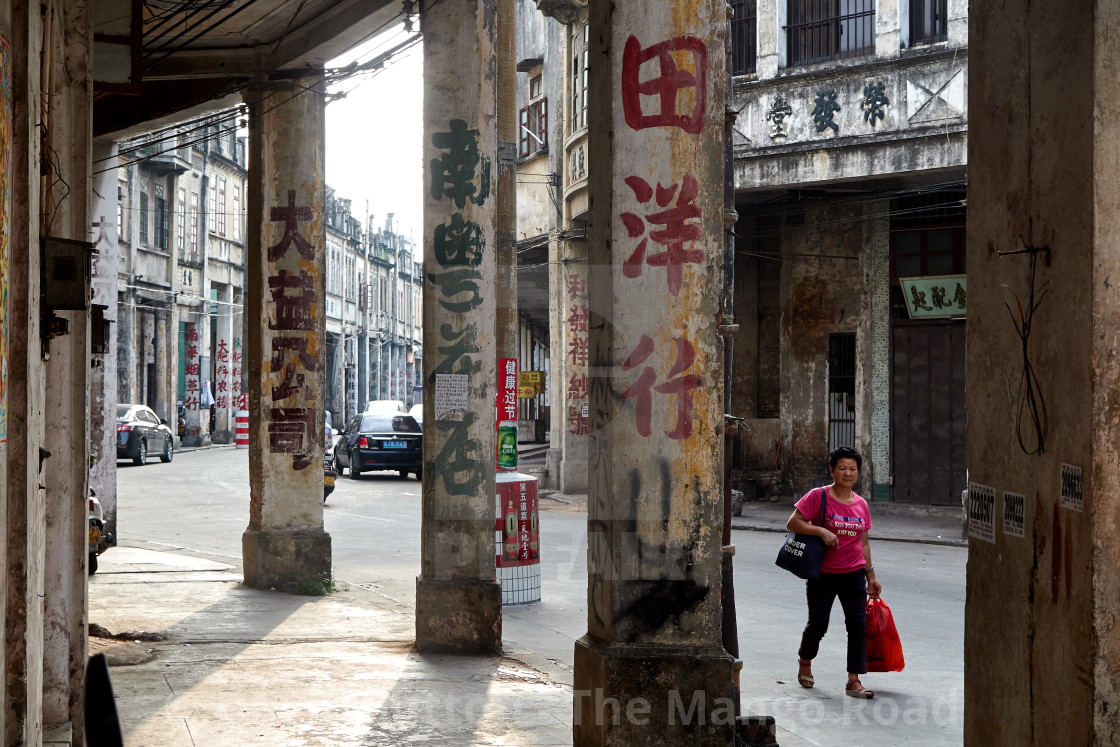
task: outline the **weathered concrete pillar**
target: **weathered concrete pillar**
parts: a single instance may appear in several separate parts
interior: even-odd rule
[[[90,368],[88,299],[83,299],[86,309],[55,312],[69,322],[69,333],[52,339],[46,371],[45,446],[52,454],[40,481],[45,485],[44,579],[39,592],[43,597],[43,720],[45,741],[67,739],[84,744],[84,672],[88,656],[87,619],[88,493],[89,467],[89,405],[87,401]],[[87,185],[66,194],[49,193],[50,235],[83,242],[91,240],[90,188],[92,147],[89,124],[92,113],[91,49],[89,7],[85,0],[67,3],[65,12],[47,16],[53,21],[55,66],[50,75],[52,94],[47,127],[59,174],[68,184]]]
[[[233,286],[227,284],[221,294],[218,306],[218,334],[214,349],[214,393],[216,408],[216,420],[215,429],[211,436],[214,443],[223,444],[233,443],[234,415],[236,404],[231,397],[231,372],[233,347],[235,310],[233,300]]]
[[[3,230],[10,237],[2,263],[6,272],[7,301],[3,348],[6,366],[6,408],[0,415],[0,440],[6,439],[7,472],[5,490],[4,542],[6,586],[3,654],[4,686],[3,740],[5,744],[39,744],[42,738],[43,603],[41,595],[44,555],[44,497],[39,485],[41,448],[44,444],[45,371],[41,355],[40,318],[41,266],[39,244],[41,205],[41,76],[44,18],[39,7],[17,6],[0,15],[0,32],[7,32],[0,59],[8,61],[0,71],[11,83],[0,87],[0,93],[11,112],[10,138],[3,145],[11,160],[9,190],[0,190]]]
[[[588,503],[589,632],[575,644],[575,745],[630,744],[731,744],[733,738],[732,659],[722,647],[720,589],[723,416],[723,341],[717,328],[723,262],[725,49],[726,5],[723,0],[658,2],[655,11],[639,0],[591,4],[591,88],[591,215],[589,292],[590,476]]]
[[[495,0],[445,0],[428,8],[424,15],[425,240],[424,263],[424,453],[422,563],[416,594],[417,647],[425,651],[495,652],[501,649],[501,589],[495,578],[494,541],[496,360],[495,327],[496,310],[495,213],[491,183],[496,147]]]
[[[324,446],[325,260],[324,103],[319,75],[290,83],[259,83],[246,96],[250,109],[248,212],[257,228],[249,232],[247,283],[248,344],[250,435],[250,523],[243,537],[245,584],[257,588],[287,588],[303,577],[320,577],[331,572],[331,539],[323,529],[321,468]]]
[[[1109,3],[1066,3],[1059,0],[1009,0],[998,4],[972,3],[970,11],[967,402],[967,461],[970,484],[970,540],[965,627],[965,744],[1120,744],[1120,495],[1120,295],[1120,185],[1115,166],[1120,157],[1120,102],[1114,93],[1120,81],[1120,7]]]
[[[116,535],[117,485],[115,442],[115,409],[117,402],[117,362],[118,306],[117,297],[119,254],[118,243],[120,228],[117,224],[117,144],[112,141],[95,141],[93,145],[93,160],[96,165],[93,185],[94,217],[92,241],[96,244],[97,253],[93,261],[93,303],[106,307],[103,313],[107,322],[109,335],[105,353],[93,356],[89,392],[90,410],[89,439],[92,464],[89,477],[90,485],[101,503],[107,531]]]
[[[184,349],[178,352],[184,358],[185,382],[185,392],[183,397],[185,426],[184,436],[182,440],[182,446],[195,447],[203,445],[202,419],[208,417],[208,413],[203,413],[201,406],[201,341],[202,337],[200,325],[194,321],[187,321],[184,326]]]
[[[864,465],[860,472],[860,491],[868,500],[887,501],[890,497],[890,394],[891,378],[890,259],[890,201],[884,200],[863,205],[863,249],[860,253],[862,284],[860,311],[860,331],[857,335],[857,411],[868,415],[857,419],[856,446],[864,456]]]

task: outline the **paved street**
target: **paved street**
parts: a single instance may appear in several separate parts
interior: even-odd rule
[[[874,561],[900,630],[907,660],[905,672],[867,675],[864,684],[880,692],[870,703],[843,697],[844,669],[843,623],[839,604],[814,668],[818,687],[808,691],[796,685],[796,650],[805,615],[803,583],[772,565],[781,535],[736,530],[736,601],[744,671],[742,701],[750,712],[776,716],[781,744],[959,745],[963,724],[962,640],[966,549],[909,543],[873,542]],[[122,546],[154,549],[240,567],[240,538],[248,522],[247,451],[224,448],[178,454],[170,466],[154,461],[141,468],[121,463],[118,470],[119,502],[118,535]],[[419,569],[420,482],[389,473],[365,475],[357,481],[342,477],[325,510],[326,529],[332,535],[335,575],[356,602],[365,599],[404,616],[411,615],[414,581]],[[525,663],[570,687],[574,640],[586,631],[585,515],[557,502],[542,500],[542,603],[504,610],[504,638],[526,652]],[[91,609],[95,607],[98,586],[93,585]]]

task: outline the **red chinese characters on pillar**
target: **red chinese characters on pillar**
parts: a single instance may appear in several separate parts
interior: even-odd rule
[[[652,432],[652,418],[653,392],[674,395],[676,399],[676,426],[671,430],[665,431],[666,435],[675,440],[687,440],[693,434],[693,419],[694,405],[691,393],[701,387],[700,378],[695,374],[680,375],[692,366],[696,358],[694,346],[685,337],[676,337],[675,341],[677,348],[677,356],[664,382],[656,385],[657,374],[651,366],[644,366],[637,380],[623,392],[623,397],[636,400],[635,422],[638,433],[647,438]],[[655,348],[654,341],[647,335],[642,335],[638,345],[624,363],[623,370],[629,371],[643,364],[653,353]]]
[[[282,375],[279,384],[270,389],[272,404],[283,406],[270,408],[268,427],[270,453],[293,454],[293,469],[304,470],[315,461],[312,457],[314,438],[320,427],[316,422],[316,409],[304,406],[314,397],[313,385],[308,382],[307,375],[317,370],[317,359],[308,352],[309,339],[303,334],[277,335],[271,339],[271,373]],[[268,278],[267,283],[275,313],[268,323],[268,329],[295,333],[314,332],[317,324],[313,309],[317,299],[314,276],[301,268],[297,274],[282,268]],[[310,206],[296,206],[296,190],[287,190],[287,206],[275,206],[270,209],[270,221],[284,223],[283,235],[275,245],[268,247],[268,262],[279,262],[293,246],[302,259],[314,260],[315,248],[299,231],[299,224],[314,219],[314,212]],[[235,342],[234,369],[240,375],[240,345]]]
[[[679,294],[683,283],[683,267],[684,263],[701,264],[704,260],[703,250],[684,248],[685,243],[699,240],[703,236],[701,227],[695,220],[701,217],[701,210],[695,202],[699,189],[697,179],[685,174],[681,185],[674,184],[667,187],[657,184],[656,192],[644,179],[633,175],[625,180],[639,202],[644,205],[655,199],[658,207],[666,209],[649,213],[643,217],[631,212],[622,212],[620,216],[631,238],[641,238],[635,250],[623,265],[623,274],[629,278],[638,278],[642,273],[644,264],[666,268],[668,289],[675,296]],[[665,251],[646,257],[647,245],[650,240],[665,247]],[[647,224],[661,229],[647,231]]]
[[[643,49],[635,36],[631,35],[625,45],[622,64],[622,99],[625,121],[634,130],[656,127],[677,127],[691,134],[698,134],[703,130],[707,101],[707,50],[702,40],[689,36],[675,37]],[[656,69],[651,69],[652,77],[642,80],[643,67],[648,63],[656,63]],[[652,98],[653,112],[647,115],[643,108],[643,96]],[[677,64],[680,59],[691,61],[694,73],[682,68]],[[677,111],[683,103],[685,111]]]

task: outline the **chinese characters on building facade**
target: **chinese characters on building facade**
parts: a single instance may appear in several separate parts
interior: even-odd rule
[[[810,107],[806,113],[811,122],[811,130],[818,135],[827,134],[830,130],[835,135],[841,134],[842,122],[836,118],[845,108],[841,101],[846,93],[857,95],[863,123],[872,129],[885,120],[888,108],[892,103],[887,93],[886,84],[880,80],[872,80],[860,85],[856,91],[850,92],[836,86],[831,86],[812,90]],[[785,140],[789,133],[789,129],[797,119],[799,113],[790,103],[790,98],[782,95],[776,95],[771,101],[763,116],[767,123],[771,140]]]
[[[197,324],[188,322],[185,326],[185,339],[186,347],[184,351],[185,387],[185,393],[183,401],[185,425],[185,435],[189,437],[198,437],[201,433],[201,422],[200,418],[201,400],[201,366],[200,337]]]
[[[587,373],[588,355],[589,314],[586,283],[580,271],[569,268],[566,285],[566,314],[565,319],[567,347],[566,366],[566,430],[568,434],[581,436],[588,434],[588,377]]]

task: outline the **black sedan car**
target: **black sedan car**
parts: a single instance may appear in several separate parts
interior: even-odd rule
[[[116,416],[116,445],[117,459],[132,459],[135,464],[141,465],[145,464],[150,454],[157,454],[164,463],[172,462],[174,450],[174,438],[166,420],[160,418],[147,406],[140,404],[118,404]]]
[[[410,472],[420,480],[422,476],[422,436],[421,427],[413,417],[403,413],[384,412],[380,413],[367,413],[354,417],[347,425],[340,436],[334,450],[336,473],[341,474],[343,468],[348,468],[350,479],[357,479],[364,471],[397,471],[401,477],[407,477]]]

